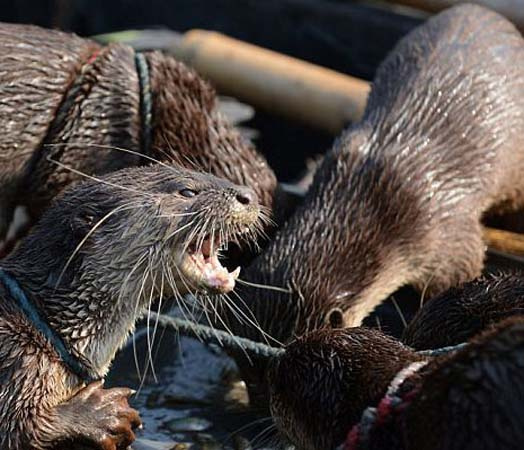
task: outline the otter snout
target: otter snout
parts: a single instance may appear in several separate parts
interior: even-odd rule
[[[254,243],[263,226],[265,218],[261,212],[257,194],[252,188],[235,184],[206,173],[198,173],[177,168],[177,175],[173,172],[167,172],[167,179],[159,180],[157,189],[159,193],[158,201],[163,227],[159,240],[169,243],[171,254],[175,255],[176,267],[173,279],[178,279],[177,293],[204,292],[217,294],[228,293],[233,289],[240,272],[239,266],[231,271],[222,265],[220,259],[230,243],[240,245]]]
[[[235,193],[235,199],[242,205],[246,206],[253,205],[258,203],[258,198],[255,192],[251,189],[247,187],[239,186]]]
[[[229,191],[232,202],[229,207],[230,209],[230,215],[229,220],[237,225],[244,226],[250,226],[259,219],[260,207],[257,195],[253,189],[243,186],[236,186]]]

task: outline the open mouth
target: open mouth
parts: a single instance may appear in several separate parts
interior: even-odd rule
[[[223,266],[219,260],[219,255],[220,251],[227,242],[222,241],[218,235],[207,235],[203,240],[197,243],[196,240],[189,245],[182,267],[185,276],[189,278],[191,282],[199,288],[218,293],[227,293],[233,290],[237,279],[240,273],[240,266],[230,272]]]

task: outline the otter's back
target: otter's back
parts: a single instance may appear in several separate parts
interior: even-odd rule
[[[409,170],[417,162],[417,170],[424,170],[427,195],[442,205],[466,195],[479,198],[480,210],[495,201],[499,202],[524,195],[515,188],[524,171],[524,39],[510,22],[498,14],[478,6],[462,5],[448,10],[436,16],[401,40],[378,70],[364,119],[376,127],[383,143],[394,142],[374,151],[389,153],[401,170]]]
[[[0,24],[0,121],[4,126],[0,144],[0,168],[2,172],[20,168],[44,139],[52,117],[59,106],[64,94],[83,64],[98,47],[94,42],[82,39],[74,35],[55,31],[44,30],[35,26],[7,24]]]

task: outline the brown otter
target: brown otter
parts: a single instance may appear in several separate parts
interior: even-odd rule
[[[54,196],[71,182],[82,178],[76,171],[99,175],[127,167],[151,163],[151,159],[163,161],[175,161],[190,169],[198,168],[255,190],[261,204],[271,209],[276,183],[275,176],[263,157],[219,113],[214,90],[192,70],[174,59],[158,52],[138,53],[128,46],[116,44],[102,47],[92,41],[70,34],[24,25],[0,24],[0,120],[4,125],[0,146],[0,242],[4,239],[15,205],[25,205],[32,219],[38,218]],[[116,150],[114,146],[132,150],[128,152]],[[62,166],[51,163],[49,159],[59,160]]]
[[[0,264],[0,449],[51,448],[61,443],[69,449],[73,442],[85,442],[93,447],[108,450],[126,447],[133,438],[131,427],[139,422],[136,413],[127,406],[128,390],[102,390],[100,384],[84,385],[105,375],[114,355],[133,329],[136,319],[149,309],[153,298],[167,296],[179,296],[187,292],[224,293],[233,289],[238,271],[229,273],[216,258],[220,248],[231,240],[248,238],[258,227],[259,209],[254,191],[210,175],[164,165],[156,165],[148,167],[125,169],[95,181],[81,183],[58,198],[16,250]]]
[[[455,345],[466,341],[483,330],[489,329],[505,318],[517,315],[524,314],[524,279],[522,274],[491,274],[451,289],[428,301],[416,314],[403,332],[402,341],[415,349],[421,350]]]
[[[482,241],[480,221],[484,212],[495,205],[516,207],[524,202],[524,40],[512,24],[500,15],[478,6],[460,5],[437,15],[402,39],[378,69],[363,119],[345,132],[324,159],[302,204],[280,230],[265,252],[248,268],[245,279],[256,286],[241,286],[239,293],[246,305],[238,303],[270,335],[283,342],[311,330],[328,325],[358,326],[370,311],[402,285],[411,284],[430,295],[479,276],[483,265],[485,246]],[[262,340],[259,330],[241,324],[230,314],[230,327],[235,334]],[[239,364],[246,367],[246,379],[252,371],[239,354]],[[278,289],[264,289],[257,286],[273,286]]]
[[[524,386],[521,382],[524,344],[524,319],[520,317],[501,322],[496,328],[477,337],[465,348],[453,354],[428,360],[400,343],[376,331],[362,328],[317,331],[303,337],[288,346],[284,354],[271,362],[269,374],[272,413],[279,430],[301,450],[330,450],[345,442],[340,448],[344,450],[447,450],[520,449],[524,444],[524,435],[520,420],[524,409]]]

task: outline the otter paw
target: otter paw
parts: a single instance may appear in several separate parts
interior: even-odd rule
[[[129,406],[128,399],[133,391],[127,388],[121,388],[103,389],[103,382],[95,382],[78,392],[73,399],[75,409],[82,412],[83,418],[87,418],[90,425],[87,438],[101,450],[114,450],[125,449],[135,440],[134,429],[141,426],[141,421],[138,412]]]

